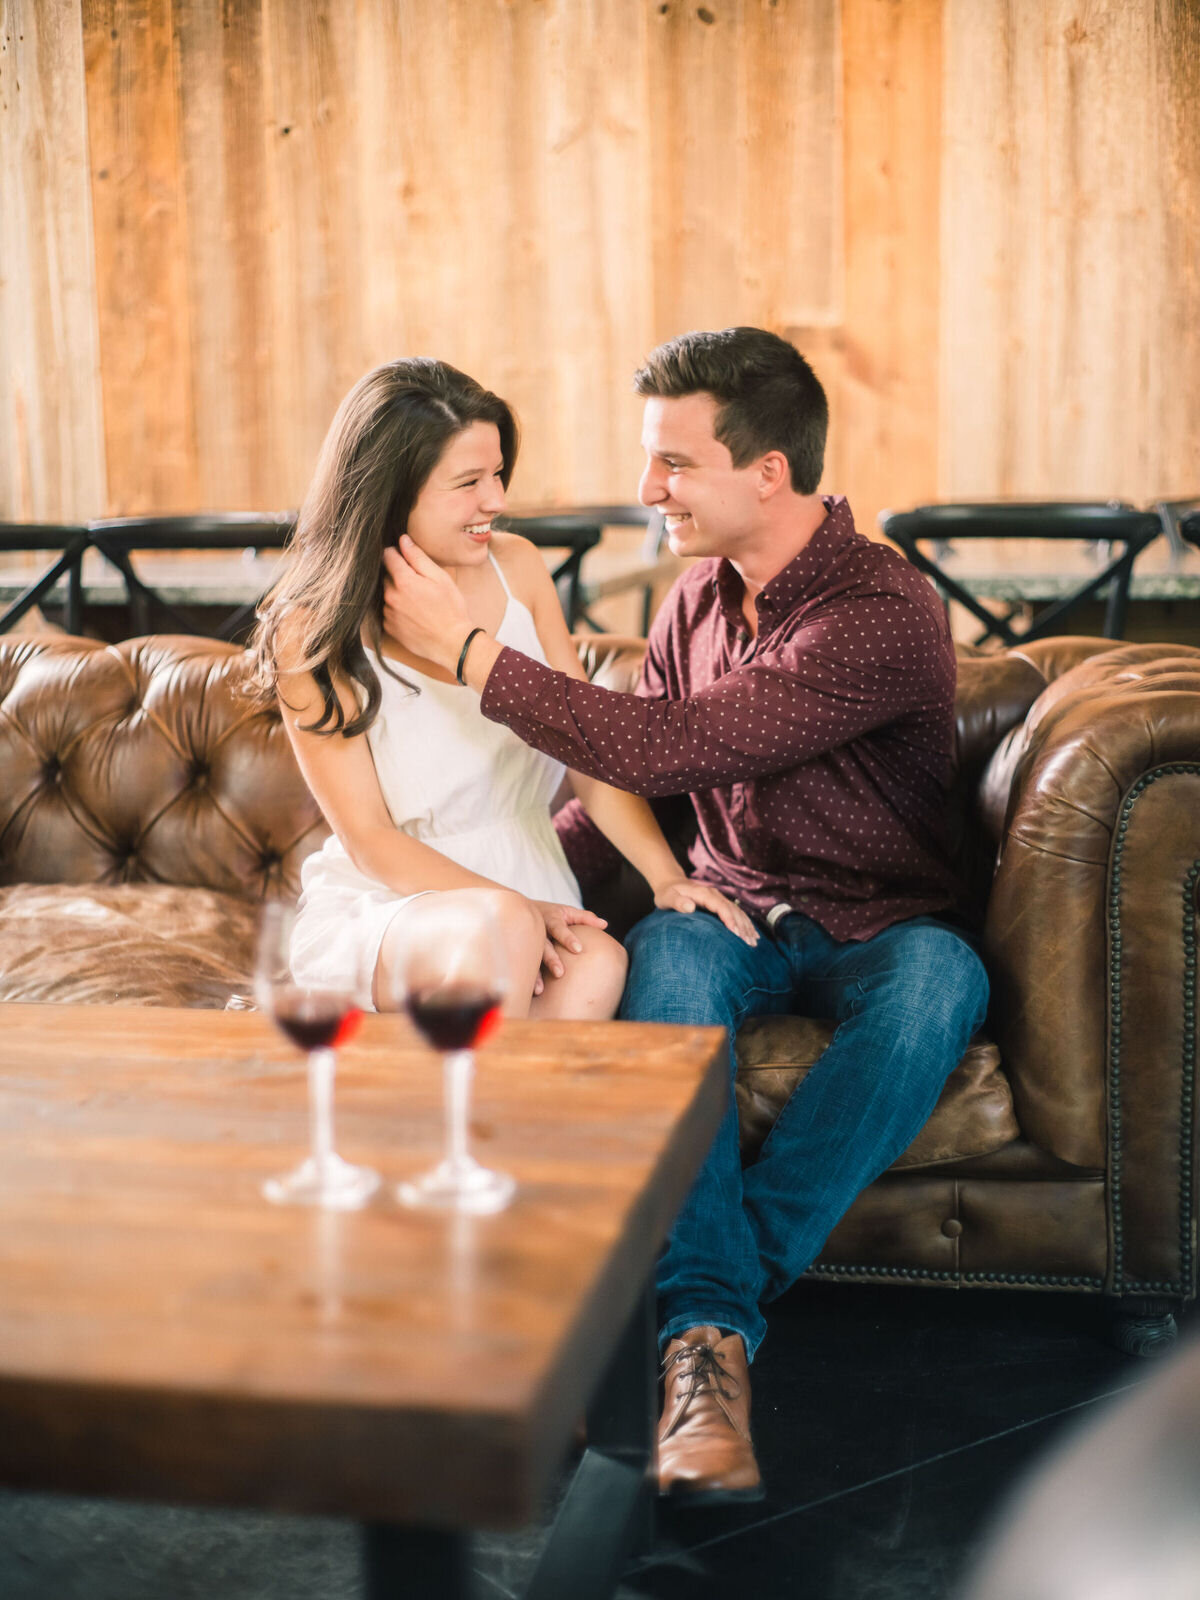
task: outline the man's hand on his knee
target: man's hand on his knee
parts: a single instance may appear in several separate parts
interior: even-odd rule
[[[703,910],[715,915],[729,930],[751,947],[758,943],[759,935],[751,918],[733,901],[713,886],[681,876],[657,885],[655,889],[655,907],[687,913]]]

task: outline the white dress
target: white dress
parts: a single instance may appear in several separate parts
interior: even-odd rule
[[[532,898],[580,906],[580,892],[551,821],[549,807],[564,774],[564,766],[523,743],[511,730],[482,716],[476,694],[392,662],[392,667],[420,687],[412,689],[380,669],[382,700],[379,715],[366,733],[385,803],[397,828],[469,870]],[[308,857],[301,870],[302,888],[291,951],[294,979],[305,987],[350,990],[361,1007],[373,1010],[372,983],[382,941],[390,922],[419,896],[401,896],[357,870],[337,837],[332,834],[321,850]],[[508,601],[495,639],[543,662],[545,658],[530,611],[512,593],[494,556],[490,556]]]

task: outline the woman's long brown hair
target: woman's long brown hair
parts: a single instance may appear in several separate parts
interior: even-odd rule
[[[325,439],[289,545],[287,570],[262,607],[250,645],[254,658],[248,691],[263,704],[279,694],[277,643],[279,628],[289,616],[304,617],[304,655],[297,669],[311,672],[323,696],[323,712],[304,730],[350,738],[368,729],[378,715],[381,697],[380,680],[363,646],[363,633],[378,658],[382,632],[383,551],[405,533],[411,509],[450,440],[475,422],[493,423],[499,432],[503,460],[502,481],[508,487],[519,444],[517,422],[507,403],[449,364],[426,357],[390,361],[365,375],[342,400]],[[359,714],[347,720],[334,686],[337,679],[349,680],[358,692]]]

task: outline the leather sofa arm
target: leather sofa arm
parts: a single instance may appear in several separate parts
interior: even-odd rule
[[[1035,705],[1012,747],[996,753],[1012,774],[1000,856],[985,921],[985,953],[992,981],[994,1030],[1024,1136],[1065,1162],[1109,1171],[1110,1292],[1177,1292],[1194,1279],[1194,1111],[1197,888],[1200,883],[1200,651],[1167,655],[1159,645],[1157,661],[1129,646],[1082,663],[1057,680]]]

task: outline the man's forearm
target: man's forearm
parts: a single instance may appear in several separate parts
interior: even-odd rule
[[[585,810],[595,825],[641,875],[655,893],[662,884],[686,875],[664,836],[652,810],[645,800],[577,772],[571,772],[572,785]]]

